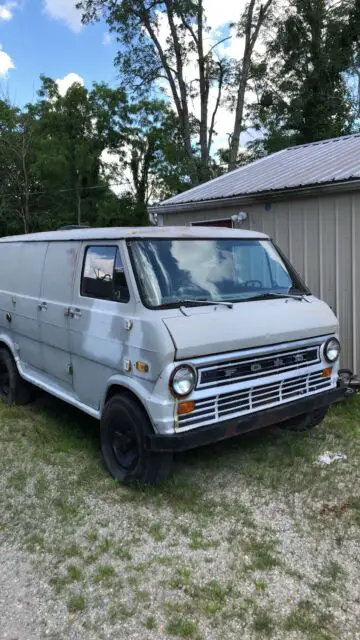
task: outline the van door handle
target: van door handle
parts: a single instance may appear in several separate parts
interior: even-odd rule
[[[47,310],[47,304],[46,302],[42,302],[38,304],[39,311],[40,310]]]
[[[73,318],[80,318],[82,315],[82,313],[80,309],[79,308],[75,308],[75,309],[69,307],[64,310],[64,314],[66,317]]]

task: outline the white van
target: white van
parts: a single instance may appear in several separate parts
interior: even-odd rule
[[[173,452],[217,441],[278,422],[292,429],[310,429],[322,420],[330,404],[342,398],[345,390],[338,380],[339,341],[337,320],[328,306],[314,297],[268,237],[260,233],[222,229],[149,227],[65,230],[0,239],[0,398],[9,403],[29,402],[33,384],[100,420],[102,454],[109,472],[119,481],[156,484],[170,471]]]

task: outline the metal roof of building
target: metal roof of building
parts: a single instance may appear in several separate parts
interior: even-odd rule
[[[272,192],[289,189],[347,181],[360,178],[360,133],[294,147],[290,147],[256,161],[164,201],[154,208],[159,212],[167,208],[176,210],[176,206],[216,199],[222,199],[265,192]]]

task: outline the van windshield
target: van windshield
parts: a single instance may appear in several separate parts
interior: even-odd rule
[[[233,303],[274,297],[301,296],[308,292],[293,270],[280,255],[270,240],[217,239],[147,239],[128,241],[129,250],[143,303],[149,308],[169,308],[184,305],[197,305],[221,302]]]

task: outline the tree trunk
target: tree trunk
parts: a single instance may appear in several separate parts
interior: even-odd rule
[[[30,196],[29,191],[29,184],[27,166],[26,160],[27,152],[27,148],[25,136],[26,136],[26,129],[24,128],[22,139],[22,165],[24,181],[24,212],[23,216],[24,226],[24,232],[28,234],[29,228],[30,211],[29,200]]]
[[[186,83],[184,77],[184,65],[182,55],[181,45],[179,40],[176,26],[174,20],[173,0],[165,0],[165,4],[167,11],[167,15],[171,34],[173,42],[176,61],[176,75],[179,87],[181,107],[181,111],[179,114],[178,113],[183,134],[184,145],[186,153],[190,161],[190,165],[192,173],[192,181],[194,185],[198,184],[198,178],[194,161],[192,148],[188,99],[188,93]]]
[[[200,94],[200,139],[201,161],[201,174],[200,178],[201,182],[205,181],[210,178],[208,169],[209,161],[208,132],[208,111],[209,89],[209,81],[206,60],[204,56],[203,39],[203,11],[202,0],[198,0],[198,25],[197,40],[198,58],[199,72]]]
[[[77,214],[77,224],[80,225],[81,225],[81,207],[82,203],[81,198],[81,194],[79,190],[77,190],[76,196]]]
[[[241,135],[243,124],[244,111],[246,90],[248,85],[253,52],[259,35],[260,30],[266,18],[273,0],[267,0],[266,4],[261,4],[258,16],[254,27],[254,10],[256,0],[250,0],[247,11],[245,26],[245,44],[244,53],[239,74],[239,83],[233,133],[231,140],[229,154],[229,170],[236,168]]]

